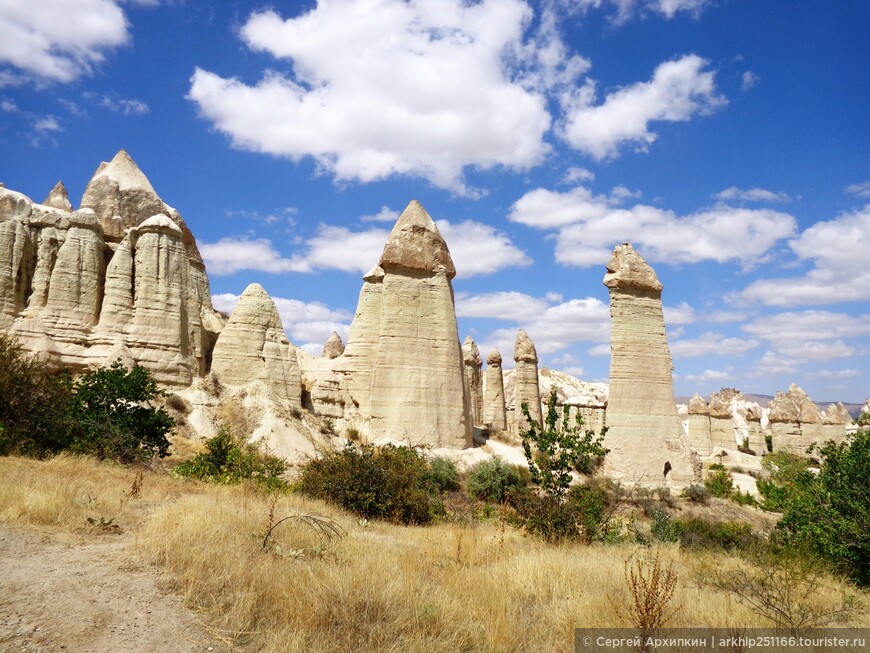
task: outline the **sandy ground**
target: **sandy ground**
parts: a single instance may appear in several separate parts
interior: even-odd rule
[[[195,614],[183,607],[181,598],[161,590],[158,573],[137,563],[125,549],[129,540],[127,535],[105,536],[97,543],[71,544],[36,533],[0,526],[0,652],[143,653],[166,653],[200,651],[228,651],[226,645],[210,636]]]

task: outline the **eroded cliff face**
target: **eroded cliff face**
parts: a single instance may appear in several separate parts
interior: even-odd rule
[[[641,480],[645,483],[691,483],[695,478],[690,451],[675,406],[672,375],[673,366],[666,335],[661,300],[662,286],[653,270],[628,243],[616,247],[608,264],[604,282],[610,293],[611,323],[611,360],[609,392],[606,419],[609,428],[605,444],[611,450],[605,460],[605,468],[612,476],[627,480]]]
[[[78,371],[112,362],[118,357],[143,365],[161,384],[188,385],[207,370],[212,348],[223,323],[212,307],[207,277],[195,241],[177,211],[164,203],[127,153],[122,150],[109,163],[102,163],[85,190],[81,209],[73,211],[66,190],[60,181],[40,205],[21,194],[0,187],[0,328],[8,329],[29,350],[44,356],[51,364]]]

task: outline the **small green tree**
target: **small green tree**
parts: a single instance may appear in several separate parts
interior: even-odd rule
[[[147,459],[156,456],[167,456],[170,443],[167,437],[176,423],[164,409],[153,407],[150,402],[163,394],[146,369],[137,365],[128,371],[119,360],[108,367],[83,374],[76,380],[69,414],[75,422],[75,433],[70,449],[102,458],[110,458],[126,463]]]
[[[583,430],[583,420],[578,411],[575,415],[574,424],[571,424],[570,408],[567,404],[563,406],[561,421],[556,406],[557,398],[556,389],[552,389],[547,405],[548,409],[543,426],[531,418],[527,402],[522,404],[522,410],[529,425],[528,429],[521,435],[523,448],[532,480],[550,497],[560,501],[564,500],[572,479],[572,469],[589,469],[593,459],[605,456],[610,451],[602,445],[607,430],[604,426],[598,435],[592,430]]]

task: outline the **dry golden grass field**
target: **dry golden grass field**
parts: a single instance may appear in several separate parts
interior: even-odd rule
[[[270,496],[247,486],[220,487],[175,478],[163,471],[138,470],[77,457],[62,456],[46,461],[12,457],[0,458],[0,527],[37,533],[78,546],[94,542],[121,541],[137,562],[163,577],[220,643],[215,650],[279,652],[303,651],[452,652],[561,652],[573,650],[574,628],[632,626],[631,598],[626,577],[626,565],[653,558],[673,570],[675,582],[669,626],[763,627],[772,623],[727,592],[713,589],[701,581],[709,570],[730,570],[739,575],[746,562],[727,554],[684,550],[676,546],[547,544],[493,518],[467,523],[443,522],[431,527],[410,527],[360,520],[336,508],[291,493]],[[837,579],[825,575],[805,600],[823,608],[853,594],[859,608],[845,623],[868,628],[868,597]],[[277,524],[265,548],[263,544],[269,525],[291,515],[319,515],[340,528],[342,535],[331,539],[297,518]]]

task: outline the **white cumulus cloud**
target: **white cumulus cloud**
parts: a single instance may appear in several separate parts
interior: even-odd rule
[[[786,203],[792,201],[790,196],[784,192],[775,192],[760,188],[754,188],[746,190],[742,190],[734,186],[732,186],[714,195],[715,198],[722,201],[735,201],[733,200],[752,202],[777,203]]]
[[[219,276],[231,275],[243,270],[252,270],[271,273],[302,272],[308,271],[310,267],[302,260],[285,258],[276,250],[268,239],[257,239],[226,237],[214,243],[200,243],[199,249],[209,273]]]
[[[726,100],[716,92],[714,73],[705,69],[708,62],[696,55],[687,55],[680,58],[659,64],[650,81],[636,83],[609,94],[601,104],[596,104],[594,83],[588,81],[572,93],[563,95],[562,102],[565,115],[559,129],[561,136],[568,144],[598,160],[616,156],[621,145],[629,143],[643,150],[655,141],[657,135],[650,130],[650,123],[658,121],[670,122],[685,121],[696,115],[709,113],[724,105]]]
[[[720,355],[739,356],[760,345],[758,340],[728,337],[718,333],[707,332],[696,338],[676,341],[670,345],[671,352],[674,358],[685,358],[714,355]]]
[[[428,2],[393,0],[352,0],[320,2],[310,11],[287,20],[271,9],[252,13],[241,27],[240,36],[251,50],[265,52],[282,61],[292,62],[293,76],[268,70],[255,85],[197,68],[191,79],[189,98],[198,105],[200,112],[240,148],[298,159],[309,156],[337,179],[367,182],[404,174],[419,177],[458,193],[473,193],[462,180],[464,166],[486,169],[499,165],[523,169],[539,164],[550,149],[542,138],[552,122],[543,96],[513,78],[505,64],[506,55],[522,51],[524,34],[531,18],[531,9],[521,0],[488,0],[472,4],[456,0]]]
[[[19,72],[37,79],[58,82],[69,82],[92,71],[94,66],[104,61],[106,52],[129,42],[128,22],[117,0],[39,0],[35,2],[24,2],[13,0],[3,0],[0,4],[0,64],[10,65]],[[6,70],[6,76],[15,75]]]

